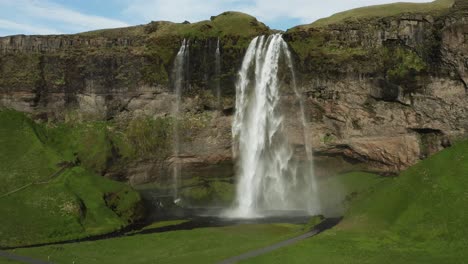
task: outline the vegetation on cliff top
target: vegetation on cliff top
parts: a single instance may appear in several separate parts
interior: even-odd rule
[[[330,17],[319,20],[311,24],[298,26],[290,29],[284,35],[297,59],[299,72],[308,73],[303,76],[304,81],[308,80],[313,73],[323,78],[336,76],[341,74],[356,73],[385,79],[393,85],[400,86],[406,91],[416,91],[427,73],[433,69],[440,55],[440,41],[434,28],[422,28],[411,34],[418,34],[418,42],[411,48],[401,42],[393,41],[392,37],[386,41],[387,37],[380,37],[383,31],[398,35],[402,29],[391,26],[391,21],[397,21],[404,18],[404,14],[414,14],[438,16],[445,14],[453,4],[455,0],[439,0],[429,3],[401,3],[364,7],[336,14]]]
[[[181,37],[194,37],[198,38],[203,37],[243,36],[250,36],[269,31],[269,28],[264,24],[260,22],[253,16],[239,12],[228,11],[216,16],[211,17],[211,19],[192,23],[187,21],[182,23],[177,23],[166,21],[153,21],[146,25],[112,29],[106,29],[86,32],[78,34],[79,36],[100,37],[116,38],[145,36],[160,37],[170,35],[177,35]]]
[[[155,37],[160,37],[170,35],[177,35],[181,37],[191,38],[212,37],[219,37],[228,36],[232,37],[239,36],[245,36],[249,37],[264,33],[268,33],[269,29],[266,25],[258,21],[255,17],[239,12],[225,12],[219,15],[211,17],[211,20],[207,20],[194,23],[189,23],[153,22],[147,25],[146,32]]]
[[[403,2],[388,4],[371,6],[354,9],[335,14],[329,17],[317,20],[311,24],[297,27],[303,28],[308,27],[321,27],[329,25],[358,19],[379,17],[379,18],[412,13],[429,13],[436,14],[444,10],[448,10],[454,4],[454,0],[436,0],[429,3],[407,3]]]
[[[21,246],[42,243],[46,243],[95,235],[111,232],[124,227],[142,217],[141,197],[126,185],[108,180],[80,166],[74,164],[48,144],[48,130],[43,126],[35,123],[23,114],[8,110],[0,110],[0,165],[0,178],[2,182],[0,188],[0,246]]]

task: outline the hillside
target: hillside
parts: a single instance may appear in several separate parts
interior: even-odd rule
[[[47,144],[48,129],[41,125],[37,125],[23,114],[7,110],[0,110],[0,163],[0,178],[2,182],[0,190],[0,247],[21,246],[67,240],[102,234],[118,230],[140,219],[143,214],[140,195],[124,184],[105,179],[82,167],[63,159],[61,155]]]
[[[404,14],[424,13],[426,14],[437,15],[445,11],[448,11],[454,4],[455,0],[436,0],[429,3],[414,3],[402,2],[358,8],[338,13],[326,18],[320,19],[309,25],[312,27],[321,27],[333,24],[348,22],[352,20],[371,18],[379,18],[399,15]]]
[[[294,256],[295,263],[437,263],[463,263],[467,258],[466,245],[468,211],[466,210],[468,181],[468,141],[463,141],[408,169],[395,178],[391,178],[375,183],[369,191],[353,200],[343,221],[337,227],[311,239],[245,263],[283,263]]]

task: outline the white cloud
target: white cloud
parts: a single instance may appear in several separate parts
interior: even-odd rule
[[[187,20],[194,22],[207,19],[211,16],[219,14],[225,11],[241,11],[255,16],[260,20],[270,25],[283,29],[298,21],[302,23],[309,23],[321,18],[339,12],[358,7],[392,2],[396,0],[251,0],[101,0],[101,4],[113,5],[113,15],[120,15],[132,23],[146,23],[152,20],[167,20],[177,22]],[[98,29],[130,26],[125,21],[104,17],[108,14],[93,15],[55,3],[54,0],[0,0],[0,34],[36,34],[73,33]],[[87,8],[86,1],[80,2],[81,8]],[[431,2],[428,0],[412,0],[412,2]],[[98,10],[89,10],[90,13]]]
[[[265,21],[272,21],[277,19],[286,17],[298,19],[304,23],[310,23],[318,19],[329,16],[335,13],[359,7],[366,6],[389,3],[396,2],[391,0],[329,0],[325,1],[321,0],[290,0],[286,1],[276,0],[273,1],[269,0],[255,0],[253,5],[244,9],[246,12],[250,12]],[[431,2],[427,0],[412,0],[412,2]]]
[[[128,2],[128,7],[126,11],[129,15],[140,16],[147,20],[160,20],[181,21],[185,20],[196,21],[209,18],[212,15],[216,15],[224,11],[232,10],[245,12],[255,16],[261,21],[269,23],[277,23],[282,19],[295,19],[305,23],[309,23],[321,18],[329,16],[335,13],[358,7],[395,2],[394,0],[303,0],[241,0],[207,0],[203,1],[197,0],[137,0]],[[430,2],[430,0],[413,0],[410,2]]]
[[[12,32],[29,32],[33,34],[61,34],[61,32],[50,28],[38,26],[33,26],[25,24],[17,23],[12,21],[1,19],[0,20],[0,29],[1,29]]]
[[[146,20],[165,20],[177,22],[181,22],[185,20],[195,21],[204,20],[225,10],[229,5],[228,3],[233,1],[203,0],[205,1],[193,0],[137,0],[129,2],[127,10],[124,11],[131,16],[138,16],[142,17]]]
[[[20,2],[24,3],[22,9],[31,16],[32,16],[46,20],[50,20],[65,23],[69,25],[87,30],[91,29],[123,27],[130,26],[126,23],[121,21],[98,16],[84,14],[64,7],[60,5],[51,2],[45,1],[21,0]]]
[[[130,25],[122,21],[99,16],[86,14],[66,7],[47,0],[18,0],[14,1],[8,0],[0,0],[0,15],[3,17],[0,25],[0,35],[13,32],[15,34],[55,34],[63,32],[67,33],[71,33],[107,28],[125,27]]]

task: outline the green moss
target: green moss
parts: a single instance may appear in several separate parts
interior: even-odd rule
[[[64,86],[66,83],[64,77],[60,77],[62,78],[57,78],[59,79],[54,80],[54,84],[57,86]]]
[[[333,37],[329,31],[320,29],[321,30],[312,30],[305,32],[292,30],[287,32],[285,36],[292,51],[295,55],[299,64],[297,68],[299,72],[304,74],[303,79],[311,78],[311,73],[324,75],[334,75],[347,72],[353,69],[360,72],[375,72],[375,65],[378,60],[374,60],[374,51],[355,44],[337,40],[333,40]]]
[[[185,205],[192,205],[201,206],[214,205],[221,206],[230,205],[234,201],[235,193],[235,185],[228,181],[220,179],[215,179],[196,178],[188,180],[184,180],[181,186],[180,194]]]
[[[158,118],[154,119],[149,117],[139,117],[132,120],[122,128],[113,132],[113,138],[116,149],[124,159],[133,160],[145,157],[148,158],[165,159],[172,151],[173,131],[173,122],[172,118]]]
[[[181,116],[179,121],[179,125],[180,129],[179,130],[181,134],[181,138],[186,141],[193,141],[198,134],[210,124],[211,116],[209,112],[204,112],[199,114],[190,113],[186,113]]]
[[[392,83],[396,84],[403,87],[407,93],[416,91],[420,87],[421,76],[426,72],[428,67],[426,63],[418,54],[413,51],[398,46],[396,47],[385,47],[380,50],[382,67],[384,69],[386,78]]]
[[[148,59],[150,63],[142,67],[141,70],[142,80],[146,83],[154,86],[161,85],[169,85],[169,76],[167,72],[164,67],[164,62],[159,57],[158,52],[154,52],[154,53],[150,51],[147,55]],[[169,63],[169,59],[166,59],[165,63]],[[166,54],[170,54],[168,51]]]
[[[329,144],[335,141],[335,137],[331,134],[326,133],[328,134],[324,135],[323,139],[323,143],[325,144]]]
[[[3,55],[0,59],[0,88],[23,88],[21,89],[30,88],[35,88],[36,84],[41,80],[40,55],[36,54],[15,53],[13,54],[9,54]]]
[[[47,127],[47,144],[62,155],[63,159],[72,162],[77,162],[84,167],[97,173],[101,174],[108,170],[112,166],[124,166],[130,162],[141,159],[150,159],[163,160],[169,156],[172,152],[173,130],[173,120],[170,118],[163,118],[139,117],[131,120],[118,123],[111,122],[91,121],[82,122],[70,117],[69,122],[64,123],[52,124]]]

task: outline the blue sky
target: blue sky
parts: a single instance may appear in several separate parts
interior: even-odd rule
[[[286,29],[296,25],[310,23],[320,18],[339,12],[357,7],[395,2],[391,0],[112,0],[0,0],[0,36],[19,34],[51,34],[74,33],[104,28],[121,27],[146,23],[150,21],[165,20],[176,22],[187,20],[193,22],[207,19],[211,16],[227,11],[239,11],[248,13],[255,16],[260,20],[275,29]],[[413,0],[410,2],[431,2],[427,0]]]

